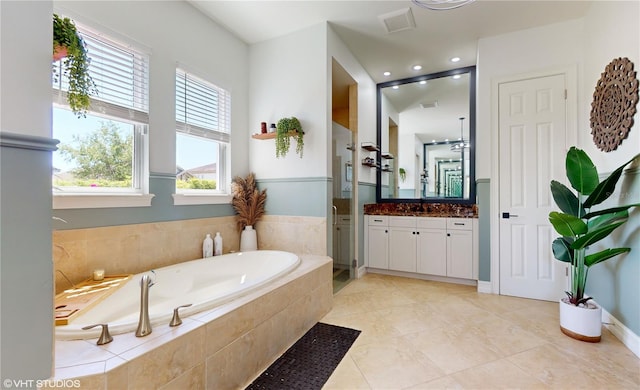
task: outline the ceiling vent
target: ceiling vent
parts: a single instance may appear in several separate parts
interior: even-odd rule
[[[405,8],[399,10],[378,16],[379,19],[383,25],[387,33],[393,33],[406,30],[412,29],[416,27],[414,17],[411,8]]]
[[[420,103],[420,107],[424,109],[427,108],[433,108],[438,107],[438,101],[432,101],[434,102],[430,102]]]

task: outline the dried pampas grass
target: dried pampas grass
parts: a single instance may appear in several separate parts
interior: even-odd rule
[[[232,194],[233,196],[232,205],[237,214],[237,223],[239,231],[243,230],[245,226],[255,226],[256,222],[265,214],[266,193],[266,189],[259,191],[256,184],[254,173],[250,173],[245,179],[238,176],[234,177],[232,184]]]

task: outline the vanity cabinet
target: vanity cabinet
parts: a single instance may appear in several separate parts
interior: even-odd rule
[[[476,219],[467,218],[381,216],[369,215],[368,218],[365,248],[368,261],[368,267],[387,270],[464,279],[477,279],[477,238],[473,238],[477,235]]]
[[[375,216],[371,215],[367,217],[367,233],[365,236],[365,260],[368,267],[383,269],[389,269],[388,244],[388,216]]]

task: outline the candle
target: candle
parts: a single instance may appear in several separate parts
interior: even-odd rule
[[[93,271],[93,280],[98,281],[99,281],[104,279],[104,270],[102,269],[97,269]]]

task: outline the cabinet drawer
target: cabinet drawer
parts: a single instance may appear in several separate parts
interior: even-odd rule
[[[417,220],[417,228],[438,229],[447,229],[447,218],[425,217],[418,217]]]
[[[374,215],[369,215],[368,218],[368,225],[372,226],[373,225],[382,225],[387,226],[388,224],[388,216]]]
[[[447,229],[452,230],[472,230],[472,221],[474,221],[470,218],[447,218]]]
[[[413,217],[391,216],[393,217],[389,217],[389,226],[398,227],[404,227],[415,228],[416,226],[416,219],[417,218]]]

